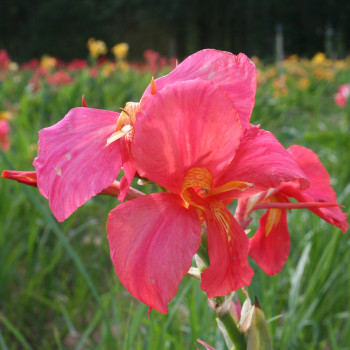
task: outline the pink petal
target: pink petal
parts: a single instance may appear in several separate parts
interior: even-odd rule
[[[200,246],[200,222],[195,209],[186,209],[182,200],[179,196],[168,193],[154,193],[128,202],[123,203],[110,212],[107,224],[107,228],[111,257],[117,275],[126,289],[138,299],[161,313],[168,313],[167,304],[174,296],[183,277],[191,266],[193,256]]]
[[[133,140],[133,132],[131,136],[129,135],[130,131],[125,137],[120,140],[121,153],[123,168],[125,175],[121,179],[120,183],[120,187],[121,191],[118,197],[119,201],[123,201],[130,187],[136,172],[134,161],[131,151],[131,148]]]
[[[221,86],[224,90],[234,102],[238,114],[243,127],[244,128],[248,127],[251,113],[253,109],[255,101],[257,71],[254,64],[248,57],[241,53],[236,56],[231,53],[227,52],[210,49],[206,49],[198,52],[190,56],[180,64],[169,74],[156,80],[156,85],[158,92],[168,84],[172,84],[176,82],[191,80],[198,78],[210,81]],[[143,96],[150,94],[150,86],[147,87]]]
[[[337,200],[336,194],[330,184],[330,177],[327,171],[316,155],[313,151],[307,148],[297,145],[293,145],[287,150],[292,156],[299,166],[303,171],[309,178],[311,182],[311,186],[303,191],[309,195],[316,200],[330,202],[336,202]]]
[[[294,187],[288,186],[282,191],[292,196],[300,202],[311,202],[315,201],[337,203],[337,196],[330,183],[330,178],[328,172],[319,160],[317,155],[311,150],[301,146],[293,145],[288,150],[295,160],[311,181],[311,186],[305,190],[301,191]],[[326,221],[340,228],[345,233],[348,227],[348,223],[346,221],[347,217],[339,207],[332,207],[328,208],[315,208],[309,209]]]
[[[6,151],[9,149],[10,145],[9,135],[10,133],[10,128],[9,124],[7,120],[0,120],[0,149]]]
[[[269,209],[259,220],[260,225],[258,230],[249,241],[249,256],[253,258],[257,263],[258,265],[266,274],[271,275],[277,274],[282,268],[286,261],[289,255],[290,246],[290,242],[287,224],[286,209]]]
[[[327,222],[341,229],[345,233],[348,227],[347,219],[347,215],[338,207],[324,207],[322,208],[309,208],[309,210],[313,212]],[[283,187],[283,194],[289,197],[293,197],[299,202],[314,202],[315,200],[314,198],[303,191],[300,190],[291,185]],[[321,203],[326,203],[328,202],[318,201]],[[336,203],[336,200],[331,202]]]
[[[138,120],[135,126],[135,135],[132,147],[136,168],[139,174],[151,180],[175,193],[181,193],[181,188],[185,173],[190,167],[205,167],[215,177],[232,159],[240,141],[241,128],[234,105],[221,88],[209,82],[197,79],[173,84],[166,87],[156,94],[147,96],[141,100],[141,111],[138,116]]]
[[[249,240],[245,233],[231,214],[224,206],[215,214],[207,216],[206,220],[208,232],[208,240],[210,265],[202,274],[202,278],[201,289],[205,291],[209,297],[224,296],[242,287],[249,285],[254,272],[250,267],[248,261],[248,246]],[[223,217],[228,227],[222,225]]]
[[[62,221],[71,215],[78,207],[113,183],[121,169],[120,143],[115,142],[106,148],[106,140],[115,130],[117,120],[119,113],[82,107],[72,109],[60,122],[48,128],[42,129],[39,133],[39,149],[38,156],[33,163],[37,171],[38,187],[42,195],[49,199],[50,207],[58,221]]]
[[[217,350],[205,342],[200,339],[197,339],[197,342],[204,346],[206,350]],[[197,345],[196,348],[198,349]]]
[[[231,181],[242,181],[254,184],[254,188],[243,191],[232,191],[223,193],[217,197],[222,200],[230,198],[237,198],[254,194],[268,189],[277,187],[281,182],[299,181],[302,188],[306,188],[310,184],[305,174],[283,146],[279,142],[270,132],[264,130],[259,127],[252,126],[245,131],[240,145],[232,162],[215,181],[213,189]]]

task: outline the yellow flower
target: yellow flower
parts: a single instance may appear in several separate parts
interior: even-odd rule
[[[291,55],[285,59],[285,62],[292,63],[296,63],[300,60],[299,59],[298,55],[294,54],[292,55]]]
[[[127,62],[123,61],[119,61],[118,64],[118,66],[117,66],[119,70],[121,70],[123,72],[127,72],[129,70],[129,66]]]
[[[347,63],[346,60],[337,60],[335,63],[335,68],[339,70],[344,70],[350,68],[350,67]]]
[[[13,114],[11,112],[7,111],[0,111],[0,120],[11,120],[13,118]]]
[[[107,52],[107,48],[105,43],[101,40],[95,40],[94,38],[90,38],[87,43],[87,46],[89,50],[90,54],[93,58],[97,58],[102,55],[105,55]]]
[[[317,67],[312,70],[312,74],[315,78],[315,79],[319,81],[324,80],[333,81],[334,77],[334,73],[331,69],[327,68],[319,67]]]
[[[55,58],[48,55],[43,55],[41,58],[40,62],[40,66],[45,69],[49,70],[55,68],[57,62]]]
[[[298,82],[298,88],[302,90],[304,90],[308,88],[310,84],[310,81],[306,78],[305,77],[301,78]]]
[[[259,69],[257,71],[257,85],[260,86],[264,84],[267,80],[265,75],[264,72]]]
[[[287,96],[289,92],[289,90],[286,83],[286,77],[285,75],[281,75],[273,81],[273,86],[274,90],[273,93],[273,97],[277,98],[283,96]]]
[[[118,43],[120,44],[116,44],[111,50],[116,58],[116,59],[120,60],[124,59],[127,55],[128,54],[129,46],[127,43]]]
[[[19,67],[17,63],[16,62],[12,62],[12,60],[9,65],[9,70],[12,71],[18,71]]]
[[[116,68],[116,64],[111,62],[107,62],[109,63],[104,64],[102,70],[102,74],[104,77],[108,77],[114,72]]]
[[[315,54],[311,61],[313,65],[314,64],[321,64],[325,63],[326,59],[326,55],[324,53],[320,52],[319,52]]]

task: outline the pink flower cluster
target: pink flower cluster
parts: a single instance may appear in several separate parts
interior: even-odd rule
[[[0,149],[4,150],[2,151],[6,151],[9,149],[10,145],[9,135],[10,133],[10,126],[7,120],[0,120]]]
[[[344,233],[347,228],[346,216],[337,205],[337,198],[330,184],[328,173],[312,151],[300,146],[293,146],[287,151],[271,133],[249,123],[254,104],[256,89],[256,67],[244,54],[234,55],[230,53],[208,49],[200,51],[187,58],[170,73],[150,83],[139,102],[128,102],[120,113],[83,107],[73,109],[57,124],[40,131],[38,157],[34,160],[39,191],[48,199],[52,212],[59,221],[63,221],[93,196],[112,187],[122,168],[124,172],[118,188],[119,200],[130,199],[130,186],[134,177],[146,178],[167,191],[143,195],[139,193],[134,199],[124,202],[111,211],[108,218],[107,229],[111,258],[120,281],[139,300],[162,313],[167,313],[167,303],[173,298],[182,279],[191,266],[193,258],[204,238],[208,245],[209,265],[201,274],[201,288],[209,297],[224,296],[239,288],[250,284],[253,273],[248,261],[249,254],[267,274],[275,274],[281,269],[289,254],[289,237],[285,212],[289,208],[308,208],[323,219],[341,228]],[[268,209],[260,220],[260,228],[250,240],[244,230],[249,223],[251,212],[257,209]],[[226,206],[238,198],[238,208],[234,217]],[[26,181],[31,184],[36,180],[26,172]],[[295,198],[299,203],[290,202],[288,198]]]
[[[338,90],[335,96],[334,95],[334,99],[336,103],[339,107],[345,107],[346,105],[347,100],[350,94],[350,84],[345,84],[340,86],[339,86]]]

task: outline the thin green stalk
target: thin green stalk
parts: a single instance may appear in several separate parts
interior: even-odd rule
[[[224,326],[227,333],[227,334],[234,345],[236,350],[246,350],[247,348],[244,336],[239,331],[236,324],[231,315],[229,311],[223,315],[218,315],[219,320],[221,321]]]

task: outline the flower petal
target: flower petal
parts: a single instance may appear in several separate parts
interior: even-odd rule
[[[214,178],[232,159],[240,141],[241,128],[234,105],[222,89],[209,82],[197,79],[173,84],[166,87],[156,94],[145,97],[141,102],[141,109],[135,128],[135,135],[132,147],[136,169],[140,175],[149,179],[175,193],[180,193],[185,173],[190,167],[207,168]]]
[[[201,289],[205,291],[209,297],[224,296],[240,288],[250,284],[253,272],[248,263],[248,246],[249,240],[245,233],[231,214],[220,202],[214,200],[210,205],[212,213],[207,215],[206,220],[208,232],[208,240],[210,265],[202,274],[202,278]]]
[[[121,192],[118,198],[119,201],[123,201],[130,187],[136,172],[134,161],[131,151],[131,148],[133,140],[133,131],[128,134],[121,141],[120,139],[121,153],[122,161],[124,173],[125,175],[121,178],[120,185]]]
[[[289,255],[290,243],[289,234],[287,224],[287,217],[285,209],[268,209],[264,215],[259,220],[260,225],[258,230],[249,241],[249,256],[253,258],[261,269],[268,275],[272,275],[276,274],[281,270]]]
[[[10,128],[9,124],[7,120],[0,120],[0,149],[6,151],[9,149],[10,145],[9,135],[10,133]]]
[[[299,181],[302,188],[306,188],[310,183],[305,174],[287,151],[270,132],[264,130],[259,127],[252,126],[245,131],[240,145],[233,160],[230,164],[214,182],[214,189],[231,181],[242,181],[254,184],[255,187],[244,191],[233,191],[225,192],[218,196],[221,200],[243,197],[266,190],[277,187],[281,182],[295,181]]]
[[[254,64],[248,57],[241,53],[236,56],[231,53],[212,49],[204,49],[188,57],[171,72],[166,76],[159,78],[155,81],[158,92],[168,84],[172,84],[179,81],[183,81],[192,80],[198,78],[210,81],[222,87],[224,90],[234,102],[239,117],[243,127],[244,128],[248,127],[251,113],[253,109],[255,101],[257,74],[256,68]],[[151,83],[145,91],[143,96],[151,94]]]
[[[126,289],[138,299],[161,313],[168,313],[167,304],[173,297],[177,291],[178,285],[191,266],[193,256],[199,248],[201,227],[197,212],[193,209],[186,209],[182,200],[179,196],[168,193],[154,193],[128,202],[123,203],[110,212],[107,224],[108,237],[111,257],[117,275]]]
[[[330,183],[330,178],[328,172],[319,160],[317,155],[311,150],[301,146],[293,145],[288,150],[295,160],[311,181],[311,186],[305,190],[301,191],[295,187],[289,186],[284,188],[283,192],[295,198],[300,202],[311,202],[315,201],[337,203],[337,196]],[[310,208],[311,211],[326,221],[340,228],[345,233],[348,227],[347,218],[346,214],[338,207],[331,207],[327,208]]]
[[[120,145],[119,140],[106,147],[106,141],[115,130],[117,119],[119,114],[114,112],[81,107],[72,109],[60,122],[48,128],[42,129],[39,133],[39,149],[38,156],[33,163],[37,172],[38,187],[43,196],[49,199],[50,207],[57,220],[62,221],[71,215],[78,207],[110,185],[116,179],[121,167]]]

